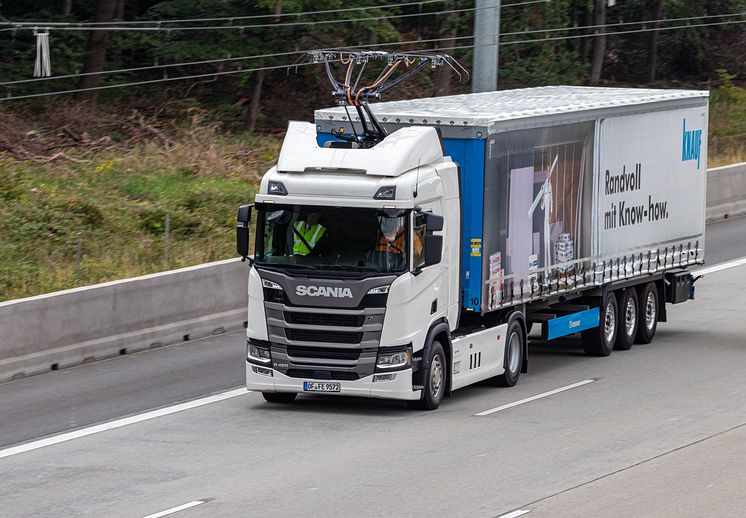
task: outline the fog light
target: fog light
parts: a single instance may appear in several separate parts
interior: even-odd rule
[[[273,376],[272,370],[252,365],[252,371],[255,373],[271,377]]]
[[[392,381],[396,379],[397,375],[396,373],[390,373],[386,374],[375,374],[373,378],[373,382]]]

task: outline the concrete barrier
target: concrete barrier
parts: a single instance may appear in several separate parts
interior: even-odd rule
[[[707,202],[706,217],[708,222],[730,217],[746,214],[746,162],[742,163],[709,169],[707,180]]]
[[[247,285],[248,265],[236,259],[219,262],[0,303],[0,382],[18,377],[160,346],[173,344],[243,327],[247,316]],[[708,170],[707,221],[746,214],[746,163],[742,163]]]
[[[86,362],[171,344],[242,328],[246,319],[248,265],[236,259],[202,265],[0,303],[0,382],[23,376],[71,366]]]

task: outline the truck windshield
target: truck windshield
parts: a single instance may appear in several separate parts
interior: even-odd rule
[[[404,271],[408,265],[409,248],[408,211],[399,209],[384,209],[295,205],[257,204],[257,235],[255,260],[258,265],[275,266],[288,268],[390,273]]]

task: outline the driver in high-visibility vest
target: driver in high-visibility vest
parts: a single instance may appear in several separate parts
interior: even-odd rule
[[[386,252],[401,255],[406,254],[406,228],[403,221],[398,218],[382,218],[379,223],[380,231],[380,236],[374,249],[375,252]],[[417,232],[413,232],[413,240],[415,255],[415,262],[422,253],[422,242]]]
[[[296,255],[308,255],[315,247],[318,242],[326,233],[326,228],[318,222],[320,217],[318,213],[309,213],[306,218],[306,221],[296,221],[293,225],[294,229],[293,236],[294,240],[293,247],[293,253]]]

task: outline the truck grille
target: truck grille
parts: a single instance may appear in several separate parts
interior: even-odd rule
[[[354,372],[344,371],[317,371],[310,369],[289,369],[286,374],[287,376],[295,378],[318,379],[324,380],[329,379],[337,381],[351,381],[358,380],[359,378],[358,374]]]
[[[313,347],[290,346],[289,344],[287,351],[288,356],[295,358],[331,359],[340,360],[347,360],[356,361],[360,356],[361,349],[341,349],[335,348]]]
[[[285,333],[288,340],[304,342],[317,342],[338,343],[357,344],[362,341],[363,333],[359,332],[326,331],[314,330],[285,328]]]
[[[359,315],[338,314],[328,313],[312,313],[294,312],[284,311],[285,321],[292,324],[309,325],[337,326],[344,327],[360,327],[364,324],[365,315]]]

